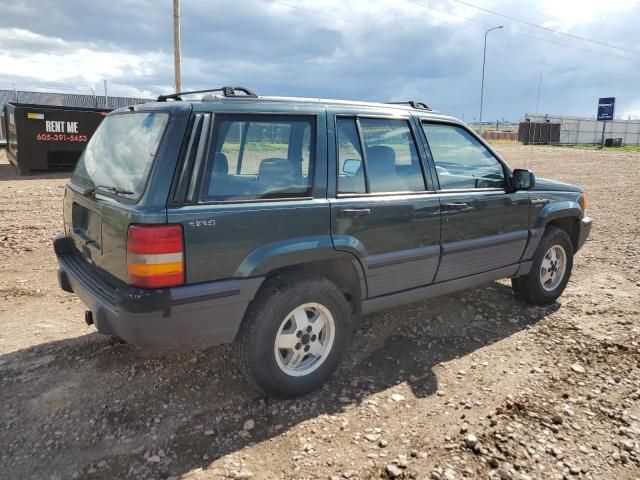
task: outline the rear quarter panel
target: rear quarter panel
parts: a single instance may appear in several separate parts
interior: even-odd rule
[[[186,275],[188,284],[237,277],[247,277],[266,274],[270,269],[317,259],[320,250],[332,251],[329,227],[329,205],[326,199],[311,200],[199,206],[187,206],[169,211],[169,222],[183,224],[186,249]]]

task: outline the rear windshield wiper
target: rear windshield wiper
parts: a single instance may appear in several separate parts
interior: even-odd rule
[[[100,189],[108,191],[112,193],[123,195],[133,195],[136,193],[131,191],[117,187],[112,186],[100,185],[96,185],[86,189],[82,192],[83,196],[90,197],[95,194],[96,190]]]

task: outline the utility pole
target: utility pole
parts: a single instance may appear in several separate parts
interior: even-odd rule
[[[480,131],[482,131],[482,124],[483,102],[484,80],[485,74],[486,52],[487,41],[487,37],[488,33],[494,30],[501,29],[503,28],[503,26],[499,26],[486,30],[484,37],[484,47],[483,54],[482,75],[481,88],[480,103],[479,126]]]
[[[181,91],[181,62],[180,39],[180,0],[173,0],[173,22],[174,44],[174,62],[175,84],[175,91],[176,93]]]
[[[103,80],[104,84],[104,90],[105,104],[105,108],[108,108],[108,102],[107,85],[107,80],[105,79]]]
[[[543,70],[541,70],[540,73],[538,89],[537,96],[537,100],[535,113],[537,114],[539,109],[540,96],[541,90],[541,85]]]

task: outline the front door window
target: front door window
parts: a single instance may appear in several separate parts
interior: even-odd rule
[[[472,134],[462,127],[447,124],[421,123],[423,127],[433,159],[440,184],[441,190],[457,189],[504,188],[504,172],[501,164],[486,147],[481,144]]]

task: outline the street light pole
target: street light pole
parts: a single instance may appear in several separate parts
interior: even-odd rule
[[[538,87],[537,98],[536,109],[535,113],[538,114],[540,100],[541,86],[543,70],[541,70],[540,73],[539,83]]]
[[[503,28],[503,26],[499,26],[486,30],[484,37],[484,42],[483,59],[482,70],[481,93],[480,104],[479,125],[480,133],[482,129],[483,98],[484,86],[485,69],[486,55],[487,37],[488,33],[494,30],[501,29]]]
[[[175,85],[175,91],[176,93],[181,91],[181,63],[180,40],[180,4],[179,0],[173,0],[173,23],[174,45],[174,63]]]

